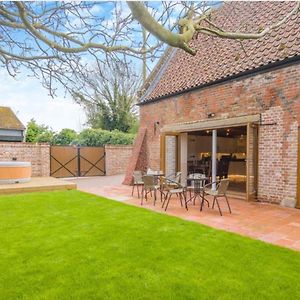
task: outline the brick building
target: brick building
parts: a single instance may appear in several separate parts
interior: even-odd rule
[[[140,129],[133,152],[135,157],[131,161],[124,183],[129,183],[133,169],[150,168],[164,170],[167,175],[180,169],[185,179],[189,172],[211,173],[212,132],[217,131],[217,176],[230,178],[230,191],[233,195],[251,200],[256,199],[270,201],[293,207],[297,205],[297,191],[300,187],[299,180],[299,165],[300,87],[300,16],[295,14],[281,26],[262,39],[240,41],[223,39],[200,34],[193,39],[192,44],[198,50],[195,57],[177,49],[168,49],[146,82],[140,101]],[[226,30],[235,30],[257,32],[263,28],[280,20],[294,7],[295,2],[227,2],[213,13],[212,20]]]

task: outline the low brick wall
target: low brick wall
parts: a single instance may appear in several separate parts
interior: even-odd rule
[[[110,175],[123,174],[125,173],[130,160],[132,156],[132,152],[133,148],[132,146],[128,146],[120,145],[122,146],[114,145],[106,145],[105,148],[106,155],[105,157],[106,171],[106,175]]]
[[[49,176],[50,174],[50,146],[47,144],[40,144],[9,142],[0,142],[0,161],[12,161],[15,157],[19,161],[31,162],[32,166],[32,177]]]

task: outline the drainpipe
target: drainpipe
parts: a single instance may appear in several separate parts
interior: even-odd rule
[[[216,189],[216,183],[217,167],[217,130],[212,130],[212,165],[212,182],[214,182],[212,185],[212,190],[215,191]]]

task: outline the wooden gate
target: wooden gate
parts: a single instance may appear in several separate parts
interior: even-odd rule
[[[105,151],[104,147],[90,147],[68,146],[51,146],[50,153],[50,172],[51,176],[60,178],[63,177],[73,177],[96,176],[101,176],[105,175]]]

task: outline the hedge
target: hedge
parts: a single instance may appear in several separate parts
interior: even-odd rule
[[[102,146],[107,144],[114,145],[132,145],[135,138],[135,134],[124,133],[120,131],[116,130],[110,131],[99,129],[84,129],[78,136],[77,140],[73,142],[73,144],[77,144],[83,146]]]

